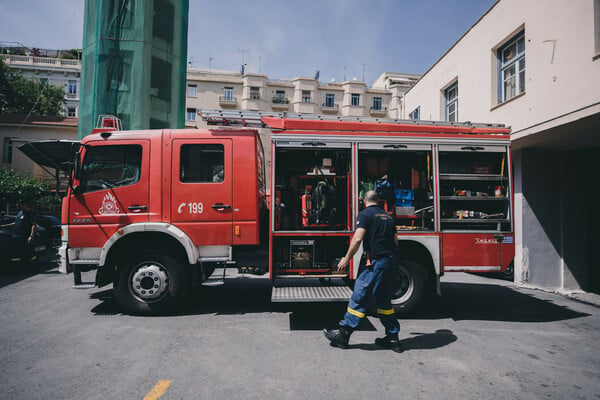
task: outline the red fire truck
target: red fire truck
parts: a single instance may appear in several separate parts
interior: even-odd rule
[[[63,237],[60,252],[62,271],[74,271],[76,286],[81,284],[81,271],[96,270],[94,286],[114,285],[115,298],[128,313],[143,314],[170,312],[182,304],[192,287],[221,280],[221,271],[236,267],[239,273],[267,274],[273,282],[272,301],[338,301],[350,298],[349,286],[368,260],[359,250],[347,273],[336,272],[336,264],[348,247],[365,190],[377,190],[381,204],[395,219],[402,258],[395,272],[394,307],[400,312],[414,308],[428,292],[440,292],[439,277],[450,271],[509,272],[514,258],[512,186],[509,129],[501,125],[368,119],[344,120],[317,116],[206,111],[201,114],[210,129],[120,131],[114,127],[103,127],[84,139],[75,157],[72,180],[62,206]],[[270,158],[265,158],[259,132],[260,128],[269,136]],[[271,175],[264,174],[269,163]]]

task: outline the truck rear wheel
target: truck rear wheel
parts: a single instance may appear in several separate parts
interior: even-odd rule
[[[411,260],[401,260],[393,271],[392,277],[394,283],[393,286],[392,304],[396,312],[400,314],[406,314],[415,309],[424,297],[426,290],[426,275],[422,266],[416,262]]]
[[[118,270],[115,282],[115,296],[118,302],[128,313],[139,315],[162,314],[173,312],[182,304],[189,290],[189,279],[186,279],[186,270],[183,262],[168,254],[158,253],[151,253],[143,255],[144,251],[138,251],[138,255],[132,256],[125,266]]]

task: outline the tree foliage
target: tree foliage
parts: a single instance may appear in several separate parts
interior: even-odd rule
[[[12,70],[0,59],[0,113],[5,114],[30,114],[39,115],[61,115],[64,107],[64,88],[59,86],[54,86],[21,76],[21,74]]]
[[[7,204],[14,205],[19,201],[25,201],[32,207],[42,207],[47,206],[53,203],[53,197],[48,184],[26,174],[22,176],[16,171],[12,169],[0,168],[0,203],[3,207]]]

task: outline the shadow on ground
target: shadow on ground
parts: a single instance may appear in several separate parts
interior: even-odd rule
[[[39,274],[55,274],[59,273],[56,269],[58,266],[56,259],[56,252],[54,251],[41,256],[39,260],[33,261],[20,261],[10,262],[5,265],[0,265],[0,288],[19,282]]]
[[[442,283],[442,297],[433,297],[419,310],[410,317],[417,319],[437,319],[450,318],[454,320],[476,320],[514,322],[548,322],[572,319],[590,315],[572,310],[548,300],[539,299],[533,292],[495,284],[455,283]]]
[[[408,334],[413,336],[411,337],[400,340],[402,352],[413,350],[428,350],[437,349],[448,345],[456,341],[458,337],[450,330],[444,328],[432,333],[418,333],[412,332]],[[357,349],[371,351],[376,351],[380,350],[389,351],[388,349],[382,348],[372,343],[359,343],[355,344],[351,344],[347,347],[350,349]]]
[[[443,296],[430,298],[418,310],[399,318],[502,321],[511,322],[548,322],[572,319],[588,315],[537,297],[520,289],[493,284],[455,283],[442,283]],[[336,326],[346,310],[346,303],[270,303],[271,283],[266,279],[241,279],[227,281],[224,285],[217,287],[202,287],[194,291],[188,303],[177,315],[221,314],[226,315],[273,312],[289,313],[290,330],[317,330]],[[121,314],[122,310],[114,299],[112,288],[92,293],[89,297],[102,301],[91,310],[95,315],[108,315]],[[358,329],[370,331],[376,329],[366,318]]]

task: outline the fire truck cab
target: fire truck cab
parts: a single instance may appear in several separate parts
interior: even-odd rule
[[[514,252],[512,216],[512,183],[508,129],[500,125],[368,120],[343,121],[281,115],[229,116],[210,111],[202,113],[204,120],[215,127],[205,129],[126,131],[102,130],[85,138],[74,162],[73,179],[62,207],[63,244],[60,250],[62,271],[74,270],[76,284],[81,286],[81,271],[96,269],[95,287],[113,283],[116,300],[131,314],[167,313],[182,304],[191,287],[208,282],[215,268],[237,268],[240,273],[267,274],[274,283],[271,301],[344,301],[352,294],[348,286],[369,260],[359,250],[348,271],[341,273],[336,270],[338,259],[344,255],[355,228],[356,214],[363,208],[362,197],[367,190],[377,190],[381,206],[395,218],[402,257],[395,272],[394,305],[399,312],[414,308],[430,290],[439,292],[439,277],[449,271],[501,272],[511,268]],[[231,127],[236,123],[270,128],[270,182],[268,190],[265,174],[266,161],[257,129]]]

